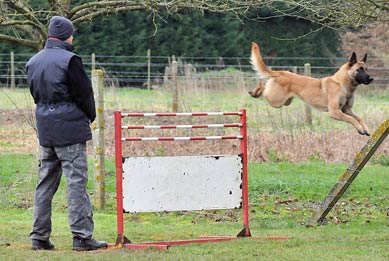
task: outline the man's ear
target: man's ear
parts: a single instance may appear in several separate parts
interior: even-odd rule
[[[357,57],[355,52],[353,52],[350,58],[348,63],[350,67],[354,65],[356,62],[357,64]]]
[[[363,58],[362,60],[365,64],[367,60],[367,53],[366,53]]]

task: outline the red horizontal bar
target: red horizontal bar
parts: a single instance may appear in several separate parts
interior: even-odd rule
[[[123,117],[160,117],[165,116],[169,117],[176,116],[213,116],[217,115],[230,116],[237,116],[242,115],[242,112],[199,112],[187,113],[183,112],[181,113],[121,113],[122,118]]]
[[[212,136],[192,137],[128,137],[122,138],[122,141],[189,141],[208,140],[218,140],[237,139],[242,139],[242,137],[238,135],[239,136]]]
[[[122,246],[128,249],[132,249],[136,250],[150,248],[154,248],[158,250],[167,250],[169,246],[170,245],[164,244],[156,244],[152,245],[150,244],[136,243],[133,243],[129,244],[125,244]]]
[[[210,124],[190,125],[130,125],[122,126],[122,129],[177,129],[204,128],[221,128],[238,127],[242,127],[242,123],[228,123],[224,124]]]
[[[168,241],[154,242],[148,242],[136,243],[126,244],[129,245],[165,245],[169,246],[178,245],[188,244],[197,243],[204,243],[215,242],[228,241],[238,239],[237,237],[218,237],[214,236],[216,237],[202,237],[197,239],[177,240]]]

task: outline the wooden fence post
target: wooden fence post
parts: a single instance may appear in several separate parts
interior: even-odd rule
[[[151,51],[149,48],[147,51],[147,71],[148,69],[147,74],[148,72],[147,77],[147,89],[150,90],[151,90]]]
[[[11,51],[10,56],[10,86],[13,90],[15,87],[15,66],[14,53],[15,52]]]
[[[179,103],[178,105],[179,98],[179,94],[177,78],[178,69],[178,65],[177,61],[174,60],[172,63],[172,75],[173,93],[173,104],[172,111],[174,112],[178,112],[179,110]]]
[[[104,208],[105,204],[105,171],[104,148],[104,99],[103,70],[92,70],[92,84],[94,92],[95,97],[96,111],[96,118],[92,125],[93,146],[94,162],[94,203],[95,207],[100,208]]]
[[[96,67],[95,66],[96,62],[95,53],[92,53],[91,56],[91,77],[93,77],[93,71],[94,71]]]
[[[307,104],[305,104],[305,123],[311,125],[312,125],[312,114],[311,107]],[[307,76],[311,76],[311,65],[309,63],[305,63],[307,64],[304,64],[304,75]]]

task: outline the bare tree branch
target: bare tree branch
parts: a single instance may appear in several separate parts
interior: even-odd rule
[[[83,22],[90,21],[97,17],[103,16],[107,16],[118,13],[139,10],[146,10],[145,5],[141,4],[125,5],[118,3],[114,2],[123,2],[121,1],[109,1],[108,3],[102,2],[96,2],[94,6],[93,3],[88,3],[71,10],[69,13],[69,17],[75,25]]]
[[[367,0],[368,3],[370,3],[378,9],[389,11],[389,2],[387,1],[383,1],[385,0],[379,1]]]
[[[55,14],[67,17],[69,16],[69,12],[71,1],[72,0],[48,0],[49,3],[51,7],[51,9]]]
[[[222,13],[232,13],[239,17],[243,17],[254,20],[261,20],[265,19],[250,11],[265,8],[272,10],[272,16],[286,16],[304,19],[325,27],[340,29],[338,28],[360,27],[368,23],[389,23],[389,0],[260,0],[156,0],[92,0],[76,5],[72,4],[72,0],[48,0],[46,9],[33,9],[29,1],[21,0],[2,0],[0,4],[0,26],[1,40],[39,49],[47,38],[47,24],[52,15],[61,15],[67,17],[76,25],[84,22],[88,22],[98,17],[113,15],[119,13],[141,10],[148,12],[154,17],[161,17],[161,14],[172,14],[184,10],[193,10]]]
[[[18,38],[3,34],[0,34],[0,41],[5,41],[15,45],[24,46],[34,49],[38,50],[41,46],[39,42],[31,40],[27,40]]]
[[[14,35],[9,35],[9,37],[4,37],[1,39],[14,44],[25,46],[36,49],[43,45],[44,40],[47,36],[47,32],[44,25],[35,15],[35,13],[32,9],[25,1],[15,0],[5,0],[4,5],[1,9],[9,13],[5,13],[0,21],[0,26],[4,27],[8,27]],[[21,31],[28,34],[30,39],[28,40],[24,40],[20,38]],[[32,43],[33,40],[36,43]]]
[[[4,0],[5,4],[9,6],[11,8],[15,10],[20,14],[21,14],[25,16],[36,25],[37,28],[41,28],[43,25],[39,20],[37,17],[36,18],[33,11],[27,4],[26,6],[25,2],[17,0]]]

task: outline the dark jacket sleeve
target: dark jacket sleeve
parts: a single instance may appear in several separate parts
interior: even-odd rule
[[[68,71],[69,90],[72,97],[77,105],[83,110],[92,123],[96,117],[95,100],[94,99],[92,86],[90,81],[84,69],[81,58],[77,56],[73,56],[69,62]]]

